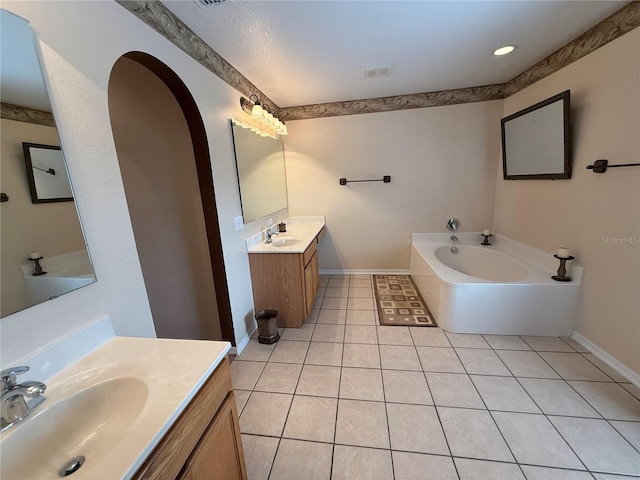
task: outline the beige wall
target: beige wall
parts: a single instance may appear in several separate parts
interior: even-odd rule
[[[253,306],[248,261],[244,240],[266,225],[267,218],[252,222],[239,231],[234,231],[233,217],[241,215],[241,210],[229,118],[244,115],[239,104],[239,93],[219,79],[115,2],[47,2],[2,0],[2,7],[30,21],[38,42],[38,49],[43,61],[43,73],[51,94],[52,102],[74,189],[98,281],[93,284],[52,301],[6,317],[0,323],[2,365],[11,363],[27,353],[61,337],[106,314],[111,317],[117,334],[132,336],[154,336],[155,332],[133,233],[110,124],[107,93],[111,69],[118,58],[130,51],[144,51],[164,62],[183,80],[193,96],[203,118],[208,139],[236,341],[242,340],[252,322]],[[275,222],[287,215],[287,210],[270,217]]]
[[[37,251],[47,258],[83,249],[85,245],[74,202],[44,203],[36,204],[32,203],[26,171],[22,142],[38,143],[48,145],[59,145],[56,128],[5,119],[0,119],[1,184],[0,189],[9,195],[10,201],[1,204],[1,236],[0,254],[2,295],[1,304],[1,316],[5,316],[28,307],[30,303],[21,269],[21,265],[26,263],[30,252]]]
[[[451,217],[457,217],[462,223],[461,231],[478,231],[491,226],[500,138],[499,122],[502,112],[502,100],[472,104],[288,122],[289,136],[284,138],[290,215],[326,215],[328,233],[319,246],[320,269],[409,269],[411,232],[446,232],[446,222]],[[358,183],[339,186],[339,178],[356,179],[382,178],[383,174],[391,176],[391,183]]]
[[[640,168],[612,169],[603,174],[595,174],[585,168],[600,158],[608,159],[611,164],[638,162],[640,157],[640,29],[636,29],[593,53],[505,100],[504,117],[566,89],[571,89],[573,124],[573,177],[569,180],[506,181],[502,179],[501,161],[497,185],[493,228],[498,232],[552,253],[560,246],[569,246],[578,263],[586,267],[581,314],[576,330],[637,373],[640,369]]]
[[[133,60],[122,58],[115,64],[109,86],[109,106],[115,142],[138,252],[157,335],[164,338],[177,338],[221,340],[221,333],[208,245],[192,141],[188,126],[180,106],[168,87],[152,72]]]

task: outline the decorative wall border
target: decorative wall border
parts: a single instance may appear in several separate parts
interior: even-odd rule
[[[500,99],[504,99],[504,84],[493,85],[402,95],[376,98],[290,107],[285,107],[280,109],[283,120],[296,120],[369,113],[375,113],[411,109],[479,102]]]
[[[221,79],[247,97],[253,94],[257,95],[261,101],[280,117],[279,109],[275,103],[271,100],[241,73],[211,47],[172,12],[158,0],[114,0],[136,16]]]
[[[3,102],[0,105],[0,118],[46,126],[56,127],[55,121],[52,113],[33,109]]]
[[[366,99],[279,108],[251,82],[212,48],[158,0],[115,0],[121,5],[150,26],[228,84],[246,96],[256,94],[284,121],[391,111],[478,102],[505,98],[531,85],[640,26],[640,0],[634,0],[607,18],[541,61],[526,70],[506,83],[457,89]]]

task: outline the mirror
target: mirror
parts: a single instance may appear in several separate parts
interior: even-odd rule
[[[35,49],[34,38],[28,21],[0,8],[0,98],[1,104],[0,129],[0,189],[2,193],[0,220],[0,259],[1,265],[0,316],[6,316],[96,281],[76,208],[59,138]],[[37,275],[37,264],[44,273]]]
[[[570,123],[570,91],[568,90],[507,117],[501,120],[502,134],[503,168],[503,179],[566,179],[571,178],[571,146]]]
[[[263,136],[252,130],[250,125],[231,120],[232,129],[244,224],[278,211],[287,207],[287,197],[284,152],[284,148],[281,141],[270,136]]]
[[[23,150],[32,201],[34,203],[45,203],[65,201],[73,201],[70,183],[67,172],[63,155],[60,147],[56,146],[36,144],[27,142],[22,142]]]

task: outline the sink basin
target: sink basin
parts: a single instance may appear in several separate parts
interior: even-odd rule
[[[300,243],[300,240],[293,238],[279,238],[281,239],[276,239],[272,240],[272,246],[277,247],[285,247],[292,246],[296,245]]]
[[[18,479],[59,479],[59,471],[69,459],[78,456],[87,457],[84,465],[73,475],[73,479],[99,477],[100,473],[92,469],[100,460],[127,436],[127,432],[139,416],[148,399],[149,389],[146,382],[136,377],[119,377],[102,381],[63,399],[48,398],[26,419],[3,434],[2,443],[2,460],[0,476],[3,480]]]

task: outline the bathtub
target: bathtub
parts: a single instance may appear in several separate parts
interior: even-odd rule
[[[439,326],[448,331],[458,333],[555,336],[568,336],[572,334],[577,316],[583,268],[573,262],[567,262],[567,275],[573,279],[569,282],[557,282],[550,278],[558,270],[559,262],[550,254],[500,235],[491,236],[492,246],[480,246],[482,236],[478,233],[458,233],[457,253],[450,252],[453,243],[450,239],[451,234],[414,234],[412,240],[410,273]]]
[[[40,303],[77,289],[96,281],[96,279],[87,250],[80,250],[50,258],[45,258],[40,262],[43,269],[48,274],[40,276],[33,276],[33,262],[21,265],[28,295],[31,303]]]

